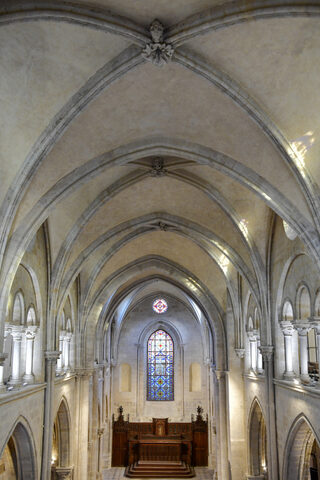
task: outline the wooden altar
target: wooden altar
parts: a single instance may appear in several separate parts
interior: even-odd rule
[[[193,466],[207,466],[208,450],[208,435],[207,422],[201,417],[202,409],[198,406],[198,414],[194,422],[193,418],[190,423],[170,423],[167,418],[155,419],[151,422],[129,422],[124,420],[122,407],[120,406],[118,419],[113,422],[113,437],[112,466],[126,466],[126,476],[139,478],[146,477],[175,477],[188,478],[194,476]]]

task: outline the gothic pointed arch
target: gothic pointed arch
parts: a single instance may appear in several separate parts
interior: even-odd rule
[[[12,428],[3,447],[0,451],[0,459],[3,459],[6,455],[6,460],[12,474],[12,478],[16,478],[20,480],[33,480],[37,478],[36,457],[32,432],[27,421],[24,417],[19,417]]]
[[[249,466],[250,474],[254,476],[265,475],[267,471],[267,458],[266,445],[267,447],[266,428],[265,417],[259,400],[255,398],[252,403],[249,416],[248,430],[249,450]]]
[[[286,480],[303,480],[310,477],[311,472],[310,469],[313,468],[312,455],[315,450],[319,456],[319,448],[320,444],[319,439],[307,417],[304,414],[300,414],[294,421],[288,435],[284,452],[283,479]]]

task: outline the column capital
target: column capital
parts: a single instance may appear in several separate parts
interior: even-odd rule
[[[243,348],[235,348],[235,352],[238,358],[240,359],[244,358],[245,353],[245,349]]]
[[[317,334],[320,334],[320,318],[316,317],[312,318],[314,319],[309,319],[313,321],[310,322],[311,327],[315,329]]]
[[[274,347],[270,345],[266,345],[262,346],[262,345],[258,347],[261,353],[264,360],[267,361],[271,361],[273,357],[274,351]]]
[[[73,471],[73,467],[57,467],[59,466],[55,467],[55,472],[57,475],[59,479],[69,479],[73,478],[71,476]]]
[[[34,339],[38,330],[38,326],[34,325],[31,325],[26,327],[25,334],[27,339]]]
[[[258,330],[254,329],[255,330],[247,330],[247,334],[249,339],[249,341],[257,341],[259,334]]]
[[[306,336],[312,327],[309,322],[295,322],[294,325],[294,327],[297,331],[299,336]]]
[[[75,372],[78,377],[87,377],[91,376],[94,372],[94,369],[90,368],[77,368],[76,367]]]
[[[294,331],[294,327],[291,321],[282,321],[279,323],[282,331],[285,336],[290,336],[292,335]]]
[[[225,378],[227,376],[227,372],[226,371],[218,370],[214,370],[215,375],[218,381]]]
[[[44,354],[45,358],[48,362],[55,363],[59,357],[62,352],[60,351],[45,351]]]
[[[5,361],[8,356],[8,353],[3,353],[5,352],[1,353],[0,351],[0,366],[3,366]]]
[[[21,325],[10,325],[10,333],[14,340],[14,341],[18,341],[18,342],[22,340],[22,333],[24,332],[25,328],[25,326]]]

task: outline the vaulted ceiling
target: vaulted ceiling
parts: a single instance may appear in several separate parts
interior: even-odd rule
[[[320,46],[320,2],[172,0],[154,1],[104,0],[99,2],[13,1],[0,3],[0,92],[1,98],[0,121],[1,232],[2,288],[9,290],[16,269],[29,242],[44,221],[48,222],[52,261],[53,313],[61,306],[71,284],[80,275],[84,301],[89,310],[116,276],[141,259],[162,259],[185,272],[185,287],[190,289],[197,284],[210,293],[220,307],[225,308],[227,290],[234,296],[239,271],[262,312],[266,309],[266,265],[271,213],[276,212],[297,232],[319,265],[319,185],[320,81],[319,68]],[[154,43],[148,26],[156,18],[165,26],[162,42],[173,51],[171,59],[160,67],[141,54],[147,44]],[[131,273],[129,283],[138,284],[148,277],[161,277],[157,261]]]

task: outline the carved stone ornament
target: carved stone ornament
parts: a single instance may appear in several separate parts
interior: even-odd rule
[[[235,348],[235,352],[238,358],[240,359],[244,358],[245,354],[245,349],[243,348]]]
[[[162,231],[167,231],[168,229],[168,225],[163,222],[159,222],[158,224],[158,228]]]
[[[158,20],[154,20],[150,26],[149,30],[152,38],[152,42],[146,44],[145,48],[142,51],[142,56],[147,60],[158,66],[162,66],[170,61],[174,51],[172,45],[163,42],[163,34],[164,28],[162,24]]]
[[[152,160],[152,167],[150,173],[151,176],[154,177],[161,177],[167,174],[167,170],[164,167],[164,161],[161,157],[157,157]]]

